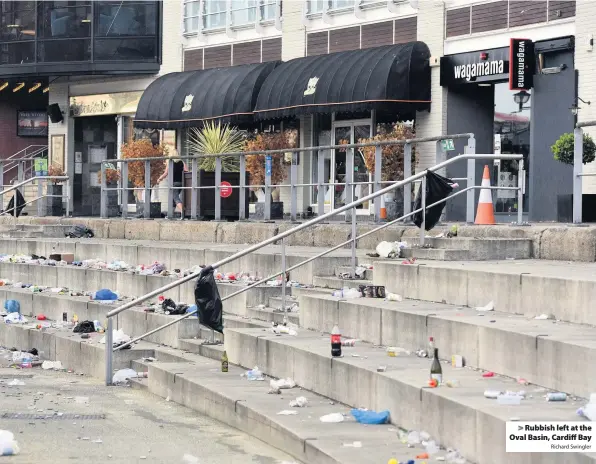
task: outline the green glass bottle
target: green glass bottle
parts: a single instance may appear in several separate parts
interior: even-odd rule
[[[433,359],[431,364],[430,375],[431,380],[436,380],[439,386],[442,382],[442,368],[439,360],[438,353],[438,348],[434,348],[434,352]]]
[[[229,365],[227,353],[224,349],[224,352],[221,359],[221,371],[227,374]]]

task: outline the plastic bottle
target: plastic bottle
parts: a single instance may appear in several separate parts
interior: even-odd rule
[[[331,353],[332,357],[341,357],[342,353],[341,335],[340,330],[337,324],[333,328],[331,334]]]

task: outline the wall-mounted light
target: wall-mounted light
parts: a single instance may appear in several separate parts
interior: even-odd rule
[[[578,101],[580,101],[585,104],[588,105],[592,104],[591,103],[590,101],[585,101],[578,96],[575,102],[571,105],[570,109],[572,114],[577,117],[579,110],[582,108],[578,106]]]
[[[30,88],[29,88],[28,92],[31,93],[40,88],[41,87],[41,83],[36,83]]]
[[[13,92],[17,92],[21,90],[25,85],[25,84],[26,83],[22,82],[18,84],[17,85],[13,90]]]
[[[4,83],[0,85],[0,91],[3,91],[7,86],[8,88],[9,83],[8,82],[4,82]]]
[[[42,92],[45,93],[46,93],[50,90],[49,86],[48,86],[44,88]]]

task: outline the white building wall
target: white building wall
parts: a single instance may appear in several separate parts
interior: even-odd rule
[[[578,71],[579,76],[578,87],[578,94],[584,101],[591,101],[590,106],[579,101],[578,121],[596,120],[596,74],[593,69],[596,61],[596,49],[588,44],[596,35],[596,1],[590,0],[578,0],[576,4],[576,34],[575,57],[575,67]],[[583,177],[583,193],[596,193],[596,177]],[[596,173],[596,161],[584,166],[584,172]],[[584,128],[584,131],[596,140],[596,126]]]
[[[416,119],[416,137],[430,137],[444,134],[446,129],[447,105],[447,90],[440,86],[440,69],[438,65],[439,57],[443,55],[445,18],[444,2],[432,0],[419,1],[418,14],[417,39],[426,43],[430,50],[432,58],[436,58],[436,64],[431,62],[431,112],[418,112]],[[420,171],[436,164],[436,144],[431,142],[418,145],[418,165],[415,171]]]
[[[303,22],[303,15],[304,1],[288,1],[284,2],[283,9],[282,38],[282,60],[287,61],[295,58],[304,57],[306,52],[306,29]]]

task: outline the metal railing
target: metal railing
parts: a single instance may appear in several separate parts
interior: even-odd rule
[[[3,210],[2,214],[10,215],[14,217],[14,226],[16,227],[19,210],[32,203],[37,202],[37,213],[39,217],[46,216],[46,206],[44,200],[50,198],[61,198],[61,203],[66,203],[66,210],[65,214],[68,218],[70,214],[70,203],[69,188],[68,184],[69,180],[69,176],[35,176],[15,184],[10,187],[0,191],[0,204],[4,205],[4,195],[15,190],[13,207],[7,210]],[[22,187],[32,183],[37,181],[37,194],[36,198],[19,204],[17,200],[17,196],[16,191],[20,191]],[[53,183],[66,182],[61,195],[48,194],[43,192],[43,183]]]
[[[581,224],[583,220],[583,207],[582,203],[583,187],[583,177],[596,176],[596,172],[583,172],[583,137],[584,133],[583,128],[596,126],[596,120],[592,120],[590,121],[578,122],[574,130],[574,152],[573,175],[573,215],[572,219],[574,224]]]
[[[442,162],[433,167],[390,185],[332,211],[323,214],[315,218],[225,258],[208,266],[200,271],[179,279],[110,311],[107,314],[106,345],[106,385],[110,385],[112,380],[112,364],[113,352],[123,348],[193,315],[195,311],[173,320],[164,325],[135,338],[129,342],[113,349],[113,317],[141,303],[192,280],[198,277],[203,273],[215,269],[277,242],[281,242],[282,258],[282,267],[281,271],[241,289],[223,298],[224,301],[263,283],[272,278],[282,275],[282,308],[285,309],[286,291],[286,273],[342,247],[351,243],[352,253],[352,276],[356,265],[356,241],[381,230],[418,212],[422,212],[422,223],[420,229],[420,243],[424,244],[425,234],[426,210],[465,192],[474,194],[474,190],[487,187],[471,185],[440,201],[429,205],[425,205],[425,195],[421,195],[422,201],[421,207],[357,237],[356,218],[356,207],[365,202],[376,198],[404,186],[409,185],[418,180],[422,180],[422,192],[426,192],[426,175],[428,171],[437,171],[457,161],[463,160],[472,161],[478,159],[523,160],[523,155],[467,154],[463,154]],[[284,239],[291,235],[352,209],[352,231],[350,240],[344,242],[338,245],[289,268],[286,268],[285,249]],[[516,189],[521,197],[523,186],[520,179],[517,186],[508,189]],[[521,214],[518,214],[518,219],[521,224]],[[496,190],[502,187],[491,187]]]
[[[150,219],[151,192],[163,190],[151,184],[151,161],[162,160],[168,164],[168,174],[166,187],[168,204],[167,217],[174,218],[174,190],[180,190],[191,194],[191,205],[190,218],[194,220],[198,219],[199,207],[199,192],[206,190],[214,190],[214,220],[219,221],[222,217],[222,161],[222,157],[238,157],[239,183],[227,188],[238,189],[239,220],[247,220],[245,208],[248,189],[264,189],[264,221],[271,221],[272,189],[289,189],[290,211],[289,216],[292,221],[298,220],[298,192],[300,188],[316,188],[316,212],[319,216],[325,211],[326,195],[332,196],[336,188],[343,189],[346,195],[345,204],[350,203],[354,199],[356,186],[376,192],[384,186],[396,181],[382,181],[383,160],[382,149],[386,146],[403,145],[404,154],[403,173],[404,180],[412,175],[412,162],[411,156],[414,145],[430,142],[435,143],[436,158],[437,162],[443,161],[448,156],[442,147],[442,142],[447,139],[456,140],[467,139],[466,153],[475,154],[475,140],[473,134],[465,133],[413,139],[406,139],[349,144],[247,152],[224,153],[215,155],[183,156],[178,158],[189,162],[191,174],[191,186],[173,187],[173,159],[163,158],[111,159],[102,161],[101,202],[101,218],[108,218],[108,194],[122,192],[123,201],[121,205],[122,217],[126,218],[128,214],[128,191],[144,191],[143,218]],[[346,182],[325,182],[325,153],[332,150],[346,150]],[[367,182],[356,182],[354,178],[355,150],[367,147],[375,147],[375,168]],[[317,183],[299,182],[298,169],[298,154],[302,153],[311,154],[317,152]],[[246,181],[246,157],[253,155],[264,155],[264,185],[248,185]],[[283,156],[288,153],[292,153],[288,183],[272,184],[272,157],[278,155]],[[214,185],[204,186],[199,184],[199,162],[206,157],[216,157]],[[145,176],[143,187],[128,187],[128,167],[131,162],[143,163]],[[120,165],[120,180],[118,187],[108,187],[105,180],[106,164]],[[475,159],[470,159],[468,163],[466,177],[453,179],[459,181],[466,181],[468,185],[476,185]],[[474,192],[469,190],[466,202],[466,221],[470,223],[474,222]],[[412,188],[403,188],[403,211],[406,215],[411,211],[412,199]],[[374,196],[373,216],[376,222],[381,221],[381,196]],[[344,221],[351,222],[350,213],[346,212]]]
[[[47,155],[48,147],[45,145],[31,145],[3,160],[0,160],[0,178],[1,188],[11,184],[16,180],[21,181],[29,177],[33,170],[35,159],[42,158]],[[17,170],[9,180],[9,184],[4,185],[4,178],[6,174],[15,170]]]

